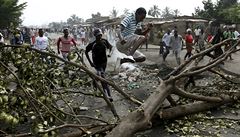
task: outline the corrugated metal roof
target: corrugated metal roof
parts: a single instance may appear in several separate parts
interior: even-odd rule
[[[154,21],[153,24],[161,24],[170,23],[183,21],[188,22],[207,22],[205,23],[210,22],[208,20],[200,19],[174,19],[170,20],[166,20],[158,21]]]

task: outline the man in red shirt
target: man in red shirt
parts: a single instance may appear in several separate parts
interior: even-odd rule
[[[185,40],[187,52],[185,55],[184,60],[186,60],[186,58],[190,58],[192,56],[192,52],[193,46],[192,48],[193,44],[193,37],[191,33],[192,32],[191,29],[187,29],[187,34],[185,36]]]

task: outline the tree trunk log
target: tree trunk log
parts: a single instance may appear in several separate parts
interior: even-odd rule
[[[222,101],[217,103],[208,102],[204,101],[200,101],[184,105],[181,105],[167,109],[159,111],[159,113],[158,113],[161,119],[171,119],[188,115],[204,111],[214,108],[228,103],[232,103],[236,100],[232,98],[229,96],[225,96]],[[239,99],[239,94],[236,94],[235,98]]]
[[[164,82],[165,81],[161,81],[158,92],[153,93],[138,109],[132,112],[121,121],[118,126],[113,129],[107,136],[108,137],[132,137],[135,132],[146,129],[151,127],[152,125],[151,120],[154,115],[158,110],[161,106],[166,97],[171,94],[173,87],[174,87],[173,84]]]

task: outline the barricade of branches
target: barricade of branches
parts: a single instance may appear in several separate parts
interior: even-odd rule
[[[158,88],[158,92],[151,94],[149,98],[137,109],[129,114],[126,118],[122,119],[120,123],[106,136],[109,137],[132,137],[135,133],[152,127],[152,122],[153,118],[157,115],[162,119],[171,119],[183,116],[208,110],[215,107],[228,103],[232,103],[239,99],[240,95],[239,92],[230,95],[226,94],[218,94],[215,96],[207,96],[199,94],[191,93],[186,91],[176,83],[184,78],[193,79],[194,76],[202,73],[206,71],[212,72],[215,74],[222,74],[215,70],[219,66],[227,59],[229,55],[240,50],[235,47],[240,46],[240,40],[236,41],[234,45],[230,49],[226,51],[220,56],[215,56],[211,53],[218,47],[223,46],[230,41],[233,41],[233,39],[228,39],[213,46],[199,53],[192,56],[189,60],[182,64],[173,71],[162,80],[160,80],[160,84]],[[186,104],[180,104],[174,100],[170,95],[175,94],[183,98],[194,100]],[[203,58],[205,56],[213,57],[210,61],[204,64],[199,64],[196,66],[195,60],[199,61],[199,58]],[[162,108],[162,104],[165,99],[168,99],[173,106],[169,108]]]
[[[87,134],[96,134],[103,130],[102,127],[114,127],[119,117],[112,102],[111,103],[98,83],[97,84],[98,90],[93,92],[93,89],[91,83],[92,79],[106,82],[127,99],[132,102],[139,105],[141,102],[126,93],[112,81],[102,78],[98,76],[86,66],[83,60],[83,51],[77,49],[69,55],[69,61],[65,60],[59,56],[52,50],[47,52],[38,50],[33,48],[28,45],[14,46],[16,45],[5,45],[0,47],[0,111],[0,134],[4,136],[33,136],[37,135],[48,136],[56,136],[63,131],[68,132],[72,129],[76,129],[81,132],[82,135]],[[108,120],[104,120],[97,117],[83,114],[79,114],[78,110],[81,108],[82,103],[87,96],[104,99],[113,115],[116,121]],[[74,100],[73,98],[79,97],[81,96],[80,100]]]

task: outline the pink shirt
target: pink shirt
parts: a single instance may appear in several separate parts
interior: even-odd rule
[[[63,36],[62,38],[61,36],[58,40],[57,45],[59,46],[61,41],[61,44],[62,42],[60,49],[62,52],[69,52],[71,47],[74,45],[76,45],[76,43],[74,39],[72,37],[68,36],[68,38],[66,38]]]

